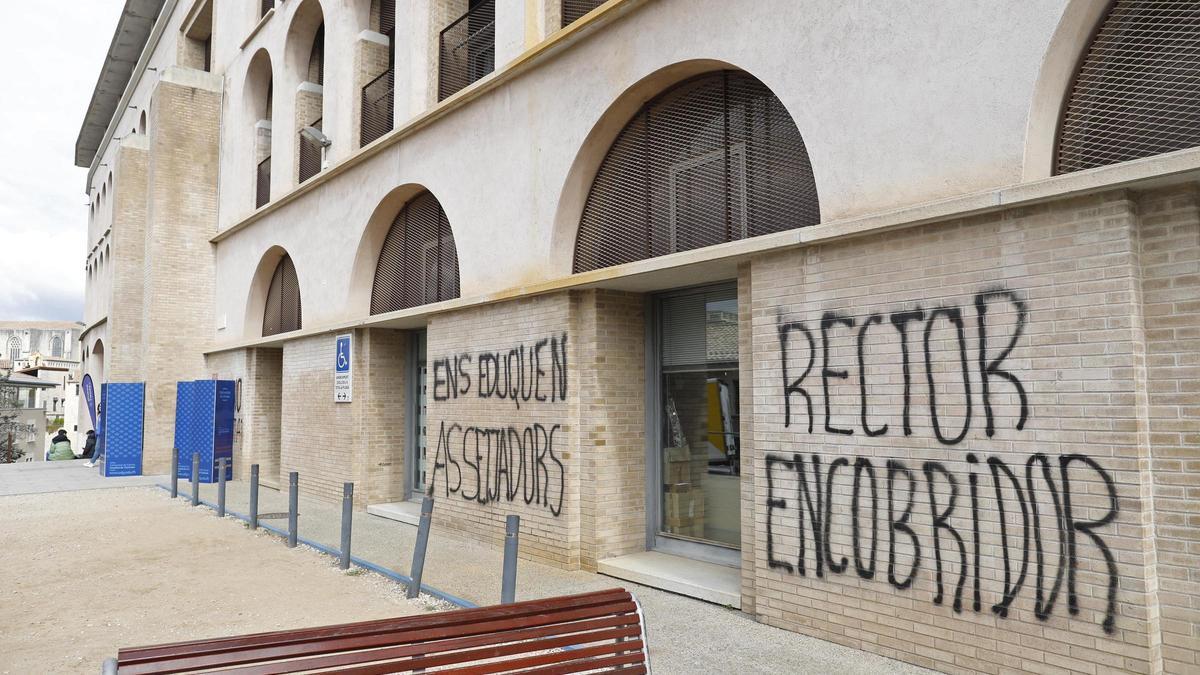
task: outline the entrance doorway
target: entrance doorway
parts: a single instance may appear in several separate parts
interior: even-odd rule
[[[650,339],[647,401],[655,403],[648,412],[650,442],[647,474],[653,476],[652,508],[648,509],[650,548],[733,566],[740,565],[740,437],[737,287],[731,283],[671,292],[654,297]]]

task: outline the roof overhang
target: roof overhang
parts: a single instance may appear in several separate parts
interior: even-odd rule
[[[89,167],[101,145],[123,95],[165,0],[126,0],[80,130],[75,147],[75,166]]]

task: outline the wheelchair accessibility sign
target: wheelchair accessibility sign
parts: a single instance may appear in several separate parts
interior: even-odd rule
[[[350,334],[336,336],[334,390],[334,400],[338,403],[347,403],[352,401],[352,338]]]

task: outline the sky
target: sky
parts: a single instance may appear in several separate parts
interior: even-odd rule
[[[85,186],[87,169],[74,167],[74,144],[123,5],[123,0],[74,0],[68,12],[60,2],[11,2],[6,9],[4,25],[0,30],[0,120],[0,320],[82,320],[88,204]]]

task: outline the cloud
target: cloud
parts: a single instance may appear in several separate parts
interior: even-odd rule
[[[5,105],[0,107],[0,153],[4,154],[0,169],[0,320],[82,320],[87,230],[86,169],[74,167],[74,143],[123,4],[121,0],[72,3],[70,12],[63,12],[60,3],[16,2],[6,16],[8,24],[22,29],[8,32],[0,43],[0,81],[5,85]]]

